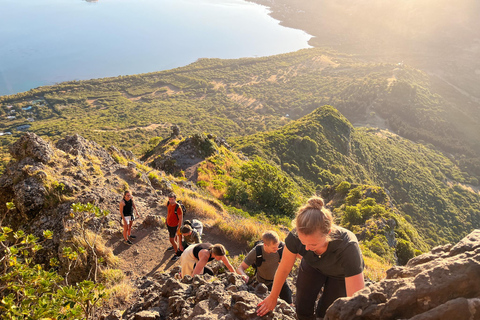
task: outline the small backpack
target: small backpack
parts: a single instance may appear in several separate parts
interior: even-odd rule
[[[181,200],[177,200],[176,203],[175,211],[174,211],[177,217],[177,219],[179,219],[177,211],[179,207],[181,207],[183,216],[183,220],[185,220],[185,216],[187,211],[186,210],[185,206],[182,202]],[[166,205],[168,210],[168,208],[169,203],[167,200],[167,204]]]
[[[193,221],[183,219],[185,225],[189,225],[193,228],[192,229],[197,231],[200,236],[204,235],[203,234],[203,225],[199,220],[195,219],[191,220]]]
[[[257,268],[260,267],[265,260],[263,257],[263,240],[259,240],[255,242],[256,257],[256,261],[252,264],[252,266],[255,270],[255,275],[257,272]],[[279,262],[280,262],[282,258],[283,250],[285,246],[284,242],[280,242],[278,251],[277,252],[279,255]]]

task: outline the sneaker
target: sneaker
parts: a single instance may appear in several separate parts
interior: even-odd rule
[[[172,245],[171,247],[167,248],[167,251],[173,251],[174,249]]]
[[[129,237],[132,239],[138,238],[134,235],[130,235]]]
[[[171,259],[170,261],[177,261],[180,257],[181,256],[174,255]]]
[[[134,243],[129,240],[124,240],[124,243],[130,245],[131,245],[133,244]]]

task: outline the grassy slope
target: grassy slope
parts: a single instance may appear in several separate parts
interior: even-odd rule
[[[55,86],[43,87],[18,95],[0,97],[0,127],[17,135],[16,126],[26,123],[32,124],[31,131],[56,139],[68,133],[76,132],[105,146],[112,144],[141,153],[147,148],[149,139],[156,136],[166,136],[172,124],[178,124],[185,134],[204,131],[224,136],[246,135],[261,131],[276,129],[311,112],[324,104],[332,105],[342,112],[352,123],[358,123],[376,125],[380,122],[411,139],[427,141],[449,152],[467,154],[467,158],[474,158],[480,149],[478,119],[465,112],[463,118],[451,117],[452,107],[463,107],[461,98],[453,105],[432,92],[428,77],[419,70],[387,64],[363,63],[349,56],[318,49],[308,49],[293,53],[263,58],[230,60],[204,59],[182,68],[149,74],[63,83]],[[46,102],[44,106],[33,104],[32,110],[24,111],[20,108],[32,105],[33,98],[44,98]],[[460,121],[466,117],[470,119],[469,125],[459,127],[452,119]],[[17,120],[9,120],[5,117],[11,114],[10,104],[16,111]],[[14,138],[2,136],[1,143],[5,148]],[[25,121],[29,117],[35,118],[35,122]]]
[[[400,211],[419,231],[420,235],[431,245],[456,241],[472,230],[480,226],[478,215],[480,196],[464,187],[461,183],[469,178],[449,159],[437,151],[405,139],[389,132],[376,129],[353,129],[350,123],[332,107],[325,106],[281,129],[275,131],[232,140],[234,147],[249,155],[258,154],[275,162],[293,176],[300,176],[321,186],[337,184],[344,180],[354,183],[374,184],[385,188]]]

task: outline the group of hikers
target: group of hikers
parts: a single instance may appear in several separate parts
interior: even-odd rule
[[[203,224],[196,219],[183,221],[184,207],[172,192],[168,197],[166,222],[171,246],[168,250],[175,251],[172,261],[180,259],[181,271],[178,277],[193,276],[200,274],[214,274],[213,270],[206,264],[213,260],[222,261],[230,272],[239,273],[247,284],[251,280],[245,271],[252,265],[256,271],[255,277],[258,283],[266,284],[270,294],[258,304],[257,315],[262,316],[274,310],[279,297],[289,304],[293,302],[292,293],[287,278],[297,258],[301,259],[296,284],[295,309],[299,320],[323,318],[327,309],[337,298],[350,296],[364,287],[364,278],[363,274],[364,264],[357,238],[352,232],[333,223],[333,217],[330,211],[324,207],[323,199],[316,197],[310,198],[305,205],[298,210],[293,223],[295,227],[287,236],[284,244],[275,231],[267,231],[263,233],[262,238],[247,255],[236,271],[227,258],[225,247],[221,244],[202,243]],[[123,232],[125,243],[132,244],[131,225],[134,210],[138,213],[130,193],[126,191],[120,205],[124,228]]]

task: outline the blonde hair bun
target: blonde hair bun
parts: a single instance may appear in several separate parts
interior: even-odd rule
[[[323,208],[324,204],[323,199],[319,197],[313,197],[308,200],[308,205],[313,208],[321,210]]]

